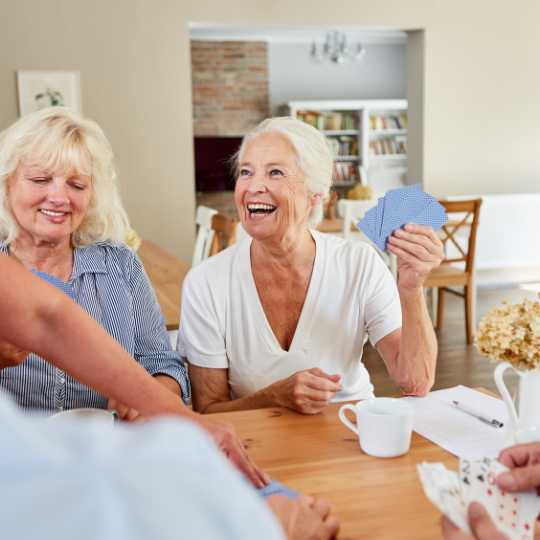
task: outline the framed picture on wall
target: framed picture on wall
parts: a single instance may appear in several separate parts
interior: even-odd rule
[[[53,106],[63,106],[68,107],[78,112],[81,112],[81,104],[80,71],[52,71],[18,70],[17,75],[19,114],[22,116],[43,108]]]

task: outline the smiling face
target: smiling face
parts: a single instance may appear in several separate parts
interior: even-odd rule
[[[314,199],[307,189],[305,176],[299,167],[296,153],[292,145],[286,137],[276,132],[269,132],[258,135],[246,144],[239,158],[239,172],[235,188],[235,202],[242,225],[248,234],[257,240],[270,239],[278,240],[294,232],[301,232],[306,229],[310,213],[314,203]]]
[[[35,161],[28,160],[22,162],[8,181],[8,203],[19,229],[19,236],[26,236],[31,238],[33,242],[43,241],[56,243],[70,240],[72,234],[81,224],[87,212],[90,202],[92,190],[91,177],[73,170],[65,170],[58,168],[54,170],[45,168]]]

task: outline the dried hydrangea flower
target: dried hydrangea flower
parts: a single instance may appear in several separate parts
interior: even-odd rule
[[[504,302],[502,306],[492,308],[480,322],[477,333],[475,343],[479,352],[494,361],[508,361],[519,369],[531,370],[540,369],[540,302],[524,299],[520,304],[513,304]]]

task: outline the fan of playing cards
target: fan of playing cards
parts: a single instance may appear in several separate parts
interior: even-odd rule
[[[495,483],[496,476],[508,469],[495,459],[485,458],[481,460],[461,459],[459,474],[447,469],[440,463],[426,463],[418,465],[418,472],[426,495],[437,508],[442,512],[457,526],[470,533],[467,517],[467,510],[470,503],[474,501],[480,502],[486,509],[497,528],[512,540],[533,540],[536,519],[540,511],[540,498],[535,491],[520,493],[508,493],[501,490]]]
[[[409,223],[429,226],[436,230],[440,229],[447,221],[447,217],[443,207],[436,198],[422,191],[419,184],[388,191],[383,197],[379,198],[377,206],[370,209],[357,225],[381,251],[385,251],[387,239],[393,231]]]

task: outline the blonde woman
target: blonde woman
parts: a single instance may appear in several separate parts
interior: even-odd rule
[[[0,252],[20,262],[23,266],[67,293],[113,336],[142,366],[162,384],[185,400],[189,399],[189,386],[186,372],[178,354],[171,349],[162,314],[140,260],[123,242],[130,235],[129,223],[118,193],[112,150],[103,132],[97,124],[65,108],[53,107],[23,117],[0,135]],[[20,406],[53,412],[80,407],[116,408],[124,418],[134,419],[139,413],[98,393],[36,355],[31,353],[23,364],[0,371],[0,386],[12,394]]]

